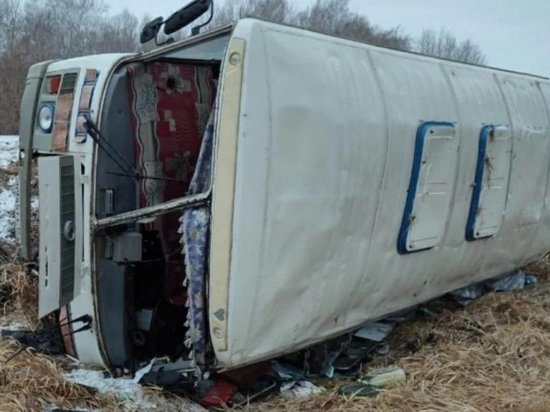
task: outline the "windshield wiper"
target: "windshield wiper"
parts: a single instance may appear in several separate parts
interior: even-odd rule
[[[94,141],[109,157],[115,163],[129,176],[136,180],[140,180],[140,176],[137,171],[103,135],[95,123],[94,123],[89,114],[86,113],[84,126],[87,132]]]
[[[175,178],[165,177],[154,177],[140,174],[133,165],[129,163],[125,157],[105,138],[97,126],[91,118],[89,114],[86,114],[84,126],[87,132],[97,144],[124,173],[106,172],[109,174],[129,177],[137,181],[144,179],[151,180],[171,181],[180,182],[184,182],[183,180]]]

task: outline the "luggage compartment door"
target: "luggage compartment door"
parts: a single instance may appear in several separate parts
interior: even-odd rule
[[[467,240],[472,241],[493,236],[498,233],[503,222],[508,191],[508,183],[511,165],[512,147],[512,137],[510,128],[505,126],[485,126],[481,131],[476,172],[466,234]]]
[[[432,248],[439,244],[444,235],[446,222],[449,214],[450,204],[454,188],[454,183],[458,158],[458,138],[453,124],[444,122],[425,122],[420,127],[417,134],[413,165],[405,209],[398,241],[398,251],[402,254],[416,252]]]

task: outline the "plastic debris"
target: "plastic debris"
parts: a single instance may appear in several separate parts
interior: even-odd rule
[[[480,283],[475,285],[473,285],[463,288],[462,288],[450,293],[454,300],[462,306],[465,307],[469,305],[473,300],[477,299],[483,295],[483,287]]]
[[[495,279],[486,281],[482,283],[465,287],[450,293],[454,300],[464,307],[470,304],[472,301],[481,297],[486,289],[495,292],[506,292],[519,290],[538,284],[538,278],[536,274],[530,273],[526,273],[521,270],[515,270],[515,271],[507,273]]]
[[[495,292],[502,292],[520,290],[525,287],[525,272],[518,270],[513,272],[506,274],[494,280],[488,281],[487,284],[490,289]]]
[[[537,275],[533,273],[526,273],[525,276],[525,287],[528,287],[533,286],[538,284],[539,280]]]
[[[417,305],[407,309],[396,312],[386,318],[385,319],[386,322],[397,323],[402,323],[409,320],[414,319],[417,313],[418,307]]]
[[[385,322],[376,322],[367,325],[355,333],[355,336],[364,339],[370,340],[376,342],[382,342],[389,334],[394,328],[394,324]]]
[[[132,379],[124,378],[112,378],[109,373],[104,371],[80,369],[75,369],[70,372],[64,374],[65,379],[69,382],[85,386],[96,389],[99,393],[106,394],[113,394],[122,401],[129,402],[133,404],[142,406],[145,409],[154,407],[154,403],[145,394],[141,385],[134,383]]]
[[[277,361],[272,361],[272,369],[279,381],[284,382],[293,382],[305,379],[305,375],[297,368],[293,366],[281,363]]]
[[[338,391],[339,394],[348,397],[374,397],[378,395],[380,390],[374,386],[369,384],[363,383],[354,383],[350,384],[346,384],[340,387]]]
[[[322,343],[308,349],[304,353],[303,363],[304,365],[304,371],[307,376],[312,376],[323,375],[329,378],[333,377],[335,372],[334,363],[350,346],[353,339],[353,334],[347,334],[323,343]]]
[[[382,344],[377,347],[376,352],[380,355],[387,355],[390,351],[390,346],[387,344]]]
[[[394,366],[382,369],[373,371],[368,374],[365,380],[361,381],[363,383],[374,386],[378,388],[384,388],[393,386],[401,382],[405,381],[406,375],[403,369],[397,366]]]
[[[147,365],[135,372],[133,380],[133,383],[139,383],[143,378],[143,377],[151,371],[156,360],[156,358],[153,358]]]
[[[287,399],[302,399],[316,395],[322,393],[325,389],[321,387],[317,386],[312,383],[308,381],[302,380],[303,381],[290,382],[281,386],[281,396]]]
[[[333,366],[336,371],[345,373],[349,373],[353,370],[359,368],[362,361],[366,360],[371,353],[376,349],[377,344],[378,343],[363,339],[357,338],[352,340],[348,348],[342,353],[338,357],[333,363]]]

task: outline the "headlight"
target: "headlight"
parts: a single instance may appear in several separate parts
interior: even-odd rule
[[[54,119],[55,107],[53,104],[43,104],[39,110],[38,115],[38,124],[41,130],[46,133],[50,133],[52,131]]]

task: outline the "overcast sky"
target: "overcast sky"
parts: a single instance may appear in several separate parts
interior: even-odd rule
[[[404,33],[414,36],[419,35],[423,29],[446,29],[460,39],[470,38],[479,45],[488,58],[488,63],[492,66],[542,75],[550,77],[550,0],[351,0],[352,7],[367,16],[371,22],[384,28],[400,26]],[[111,6],[111,12],[116,13],[126,8],[140,17],[146,14],[156,17],[162,15],[166,16],[186,4],[190,0],[106,0]],[[306,7],[315,0],[293,0],[297,7]],[[224,0],[214,0],[220,2]]]

